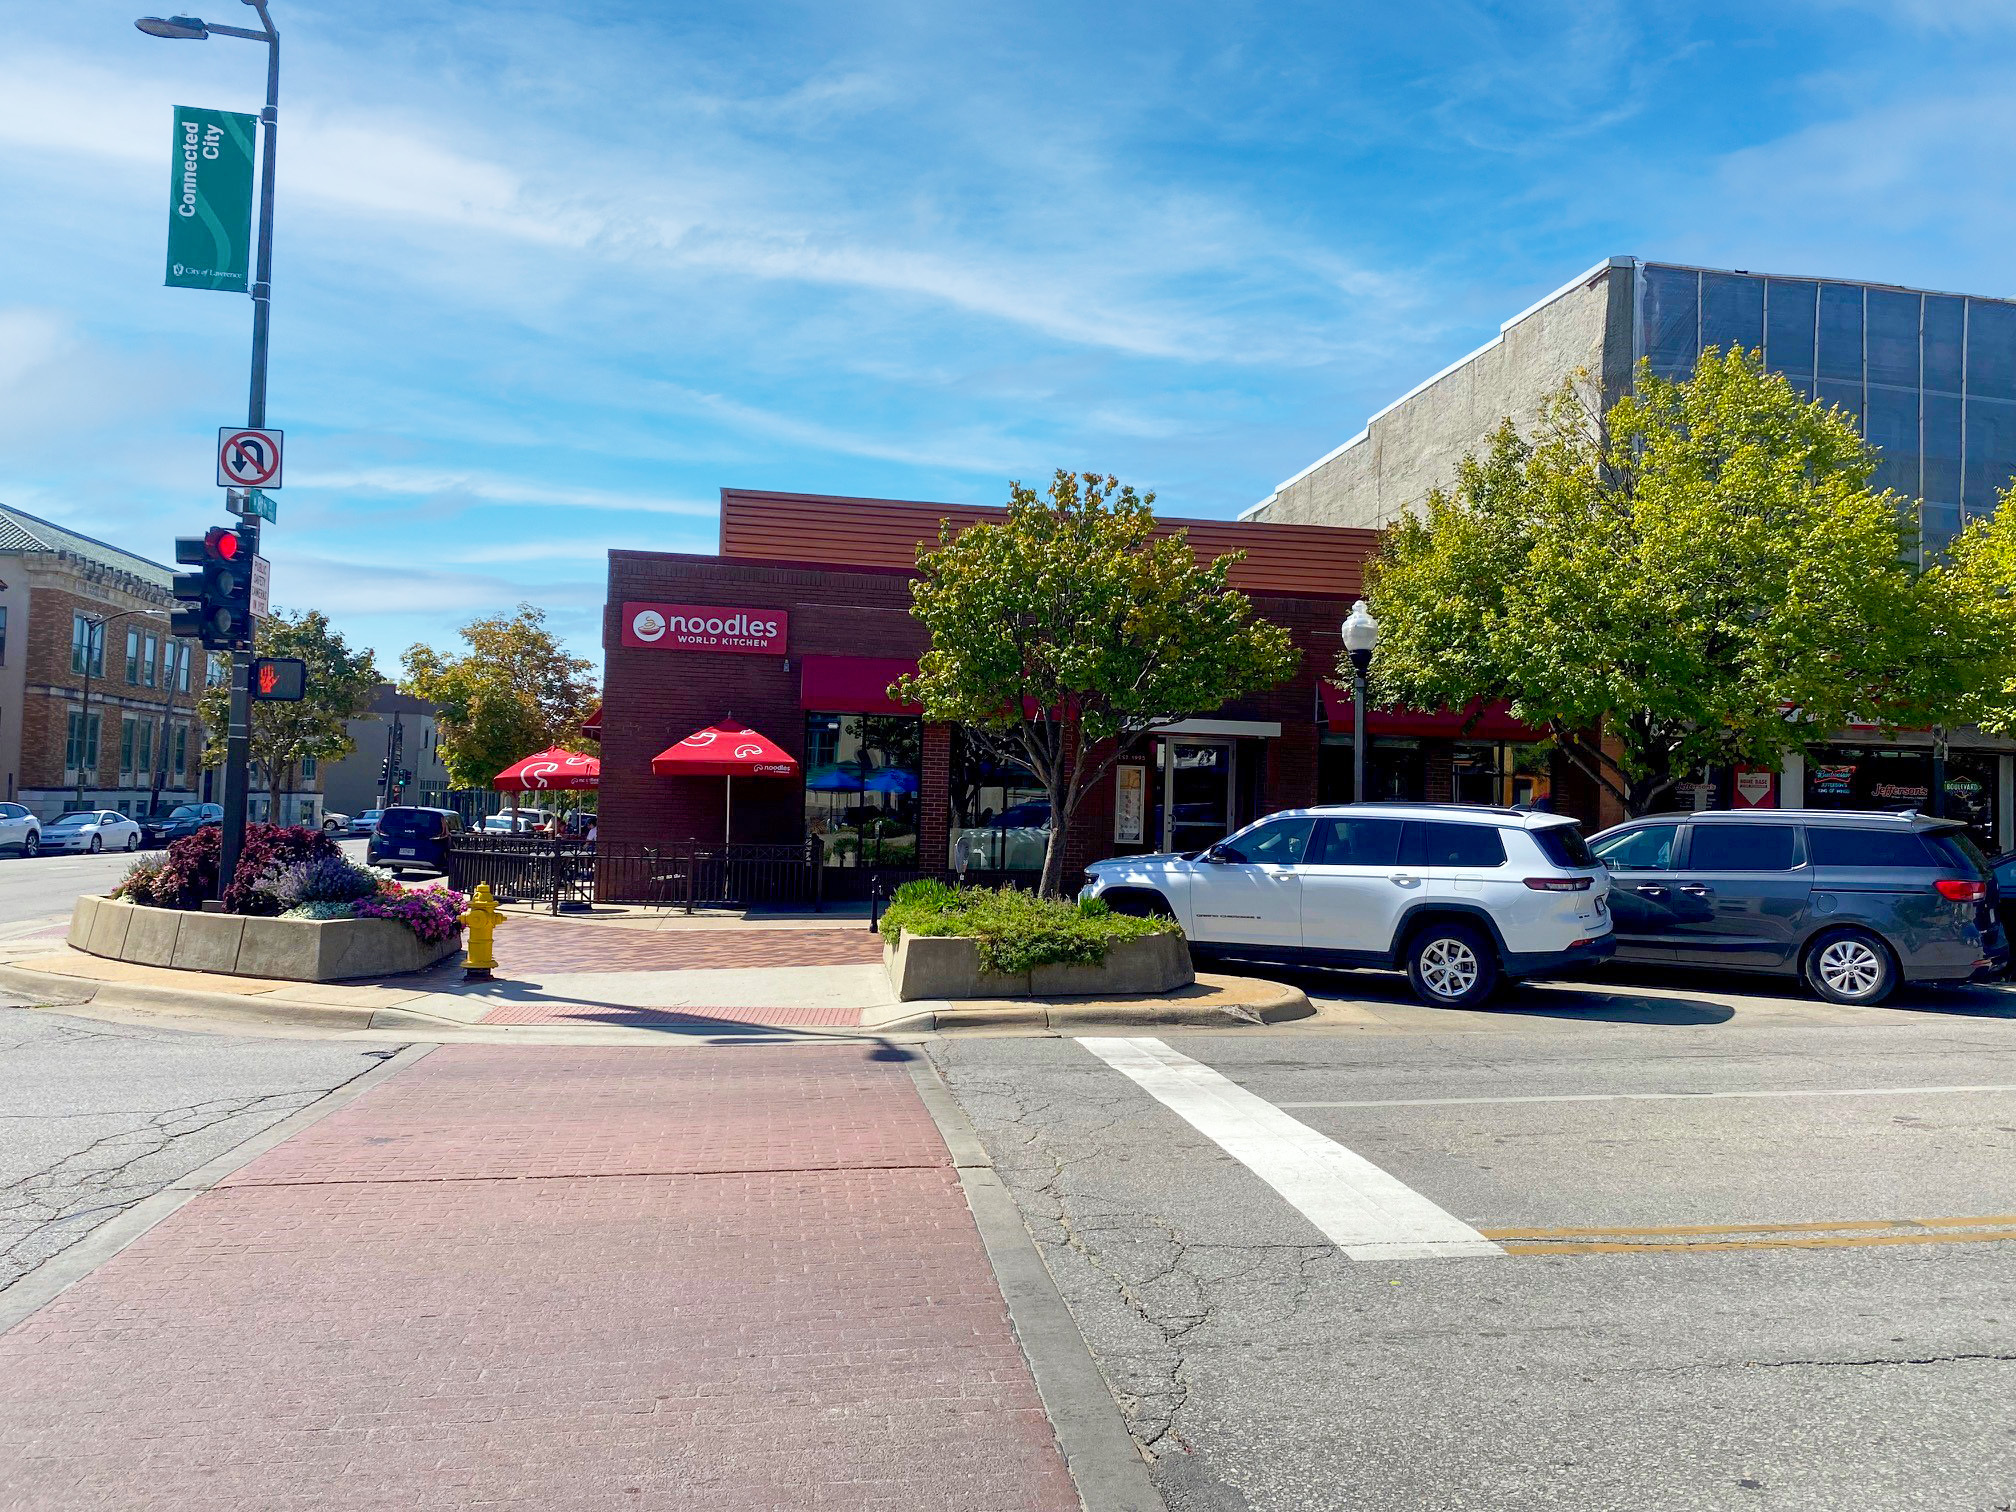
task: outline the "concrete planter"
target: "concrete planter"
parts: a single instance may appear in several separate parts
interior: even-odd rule
[[[286,980],[316,982],[393,975],[425,969],[460,950],[459,936],[435,945],[423,944],[405,924],[383,919],[307,920],[250,917],[141,907],[121,899],[85,896],[75,906],[67,943],[89,954],[139,964]]]
[[[884,959],[898,1000],[1086,996],[1121,997],[1155,995],[1187,986],[1196,980],[1186,942],[1180,933],[1167,933],[1114,942],[1102,964],[1045,965],[1015,976],[981,971],[978,942],[970,937],[919,936],[904,932],[895,946],[885,944]]]

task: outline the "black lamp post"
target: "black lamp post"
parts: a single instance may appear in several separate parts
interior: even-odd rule
[[[1353,736],[1354,740],[1354,769],[1353,802],[1364,802],[1366,795],[1367,771],[1366,709],[1368,694],[1368,671],[1379,636],[1379,628],[1365,601],[1356,600],[1342,627],[1343,642],[1353,668],[1354,696]]]
[[[153,37],[175,40],[206,40],[213,35],[264,43],[268,48],[265,104],[261,114],[262,158],[254,277],[249,291],[253,307],[251,368],[246,422],[249,429],[265,428],[278,112],[278,35],[269,12],[269,0],[242,0],[258,14],[262,30],[211,23],[194,16],[146,17],[135,21],[136,28]],[[232,651],[224,781],[220,887],[230,885],[243,841],[249,792],[251,718],[250,649]],[[245,515],[240,526],[255,557],[260,549],[258,515]]]

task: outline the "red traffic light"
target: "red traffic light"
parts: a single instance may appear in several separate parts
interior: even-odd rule
[[[204,539],[204,549],[211,558],[227,562],[236,560],[240,552],[242,543],[240,535],[233,527],[215,526],[207,530]]]

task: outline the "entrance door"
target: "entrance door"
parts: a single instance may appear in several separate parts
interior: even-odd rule
[[[1233,826],[1233,747],[1231,742],[1168,736],[1162,743],[1161,849],[1186,853],[1200,851],[1229,833]]]

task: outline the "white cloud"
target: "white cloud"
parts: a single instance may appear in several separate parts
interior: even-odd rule
[[[718,504],[570,485],[550,485],[522,477],[505,477],[441,469],[386,467],[369,467],[343,471],[294,474],[295,486],[326,491],[368,492],[401,496],[467,499],[495,505],[563,508],[578,510],[675,515],[710,519],[718,515]]]

